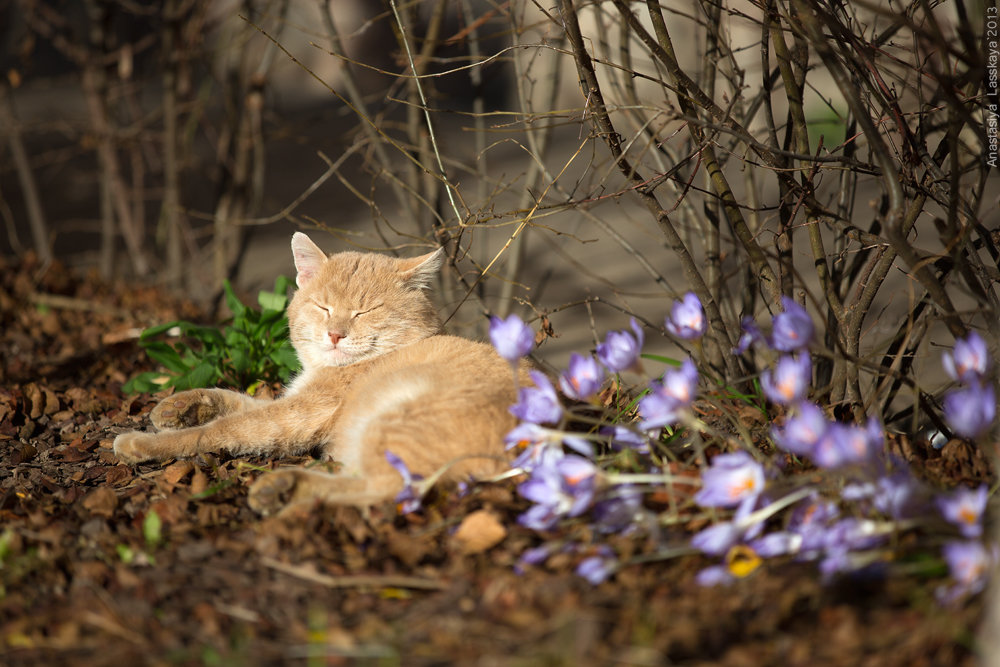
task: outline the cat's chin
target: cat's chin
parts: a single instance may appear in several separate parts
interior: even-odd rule
[[[372,355],[356,351],[350,351],[337,348],[328,348],[323,350],[316,354],[312,355],[313,366],[330,366],[337,367],[350,365],[359,362]]]
[[[368,355],[363,354],[356,351],[350,351],[337,348],[324,351],[324,356],[330,365],[341,366],[352,364],[362,360]]]

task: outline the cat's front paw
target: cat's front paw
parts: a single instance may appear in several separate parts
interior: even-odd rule
[[[265,516],[275,514],[295,502],[295,493],[299,471],[294,469],[285,469],[270,472],[265,474],[255,481],[249,489],[248,498],[248,505],[255,511]]]
[[[216,418],[221,412],[222,402],[212,389],[194,389],[175,394],[164,399],[154,407],[150,414],[151,423],[159,430],[167,430],[192,427],[204,424]]]
[[[152,446],[154,436],[140,432],[130,432],[120,434],[114,439],[113,449],[117,457],[123,462],[132,464],[156,458]]]

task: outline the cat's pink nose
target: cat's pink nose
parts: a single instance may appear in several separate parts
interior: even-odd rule
[[[346,334],[339,331],[329,331],[328,335],[333,345],[335,346],[342,340],[346,337]]]

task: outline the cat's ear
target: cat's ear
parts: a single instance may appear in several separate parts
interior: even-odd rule
[[[398,260],[399,271],[405,286],[417,289],[425,289],[429,287],[431,282],[440,270],[444,259],[444,248],[439,249],[426,255]]]
[[[320,268],[327,260],[327,256],[305,233],[295,232],[292,237],[291,245],[295,267],[297,271],[296,283],[299,288],[304,287],[316,274]]]

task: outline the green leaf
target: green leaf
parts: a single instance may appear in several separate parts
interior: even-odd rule
[[[148,356],[152,359],[166,368],[173,373],[178,374],[184,373],[188,371],[189,367],[174,348],[165,343],[156,341],[150,341],[145,347]]]
[[[200,500],[211,496],[233,485],[235,482],[235,478],[226,478],[228,479],[223,479],[209,486],[202,491],[191,496],[191,500]]]
[[[673,366],[680,367],[682,362],[672,358],[654,354],[644,353],[640,355],[641,358],[662,363]]]
[[[225,344],[227,348],[245,347],[248,345],[249,339],[247,332],[240,328],[227,328],[225,336]]]
[[[284,275],[278,275],[275,280],[274,293],[282,295],[287,295],[288,292],[293,283],[291,279]]]
[[[126,564],[131,564],[135,558],[135,553],[129,545],[125,544],[118,544],[116,547],[116,551],[121,561]]]
[[[140,341],[144,341],[164,334],[172,329],[181,327],[187,323],[180,321],[174,321],[159,325],[158,325],[145,329],[140,336]]]
[[[2,534],[0,534],[0,565],[2,565],[11,554],[13,550],[11,546],[14,541],[15,533],[11,528],[6,528]]]
[[[261,310],[243,304],[236,296],[231,284],[226,280],[224,290],[227,305],[234,315],[223,328],[200,325],[184,321],[176,321],[152,327],[143,332],[140,342],[149,357],[166,369],[168,375],[153,372],[139,374],[125,385],[125,390],[130,392],[153,391],[169,386],[181,389],[212,386],[220,382],[241,388],[255,381],[287,380],[301,367],[290,343],[287,318],[288,294],[292,281],[285,276],[277,276],[274,292],[262,291],[257,295]],[[155,339],[176,328],[181,335],[168,341]]]
[[[218,368],[219,365],[217,360],[210,359],[202,361],[192,368],[185,374],[175,380],[174,387],[179,390],[208,387],[214,386],[220,374]]]
[[[271,352],[269,357],[279,369],[284,369],[290,372],[297,372],[301,367],[298,357],[294,349],[291,345],[285,344]],[[283,376],[283,380],[288,379]]]
[[[162,521],[155,510],[150,509],[147,513],[143,521],[142,528],[144,538],[149,548],[154,548],[162,542]]]
[[[270,335],[276,340],[283,340],[288,338],[289,333],[287,317],[283,317],[273,323],[270,328]]]
[[[149,371],[138,374],[123,385],[122,390],[125,394],[148,393],[154,393],[172,385],[170,383],[172,379],[160,372],[153,371]]]
[[[221,345],[225,339],[216,327],[203,326],[181,321],[179,325],[182,335],[196,339],[207,345]]]
[[[269,310],[264,310],[261,316],[257,327],[268,330],[276,324],[288,321],[287,320],[283,311]]]
[[[233,291],[230,281],[224,280],[224,286],[225,300],[228,308],[233,313],[236,318],[242,317],[247,307],[240,301]]]
[[[252,360],[245,349],[239,348],[234,348],[231,355],[230,362],[232,366],[238,373],[242,373],[252,366]]]
[[[280,313],[284,310],[287,304],[287,298],[283,293],[279,293],[264,291],[258,292],[258,303],[265,312],[270,311]]]

